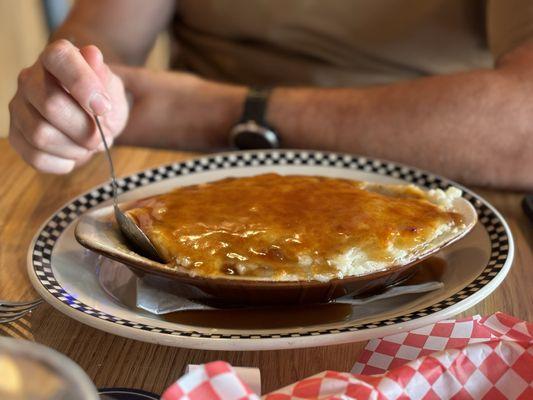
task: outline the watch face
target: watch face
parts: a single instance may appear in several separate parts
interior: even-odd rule
[[[238,124],[232,131],[230,137],[231,144],[235,147],[242,150],[251,149],[262,149],[277,148],[280,146],[279,139],[275,132],[268,128],[257,124],[255,121],[247,121],[249,122]]]

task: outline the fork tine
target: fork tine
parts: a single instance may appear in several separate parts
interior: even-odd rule
[[[35,305],[39,304],[43,302],[43,299],[39,298],[40,299],[37,299],[25,302],[17,302],[4,300],[0,300],[0,306],[7,307],[21,307]]]
[[[42,299],[36,299],[36,300],[25,302],[16,302],[6,301],[0,300],[0,324],[9,323],[21,318],[39,306],[43,301]]]
[[[21,312],[11,315],[6,315],[0,314],[0,324],[11,322],[21,318],[27,314],[29,313],[27,312]]]
[[[34,309],[40,305],[40,303],[36,303],[28,306],[18,306],[8,307],[0,305],[0,315],[12,313],[26,312]]]

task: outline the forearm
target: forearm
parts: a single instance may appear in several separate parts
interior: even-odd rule
[[[421,167],[470,184],[488,185],[512,188],[533,188],[533,144],[530,139],[533,126],[533,105],[529,93],[533,92],[529,68],[513,70],[481,70],[446,76],[428,78],[379,87],[331,89],[309,88],[279,88],[274,90],[267,110],[267,121],[279,131],[285,147],[323,149],[356,153],[393,160]],[[120,75],[136,100],[126,132],[122,139],[123,143],[191,149],[217,148],[226,145],[229,131],[238,120],[241,113],[247,88],[202,80],[188,74],[178,73],[150,74],[143,69]]]
[[[512,187],[533,187],[533,102],[531,98],[533,77],[530,72],[521,73],[499,69],[475,71],[453,75],[433,77],[379,87],[331,89],[276,89],[272,97],[268,114],[268,121],[278,129],[287,147],[326,149],[358,153],[416,165],[468,183]]]
[[[68,39],[79,47],[91,44],[98,46],[103,53],[107,62],[134,65],[140,65],[144,63],[158,33],[164,29],[172,15],[175,1],[171,0],[153,0],[149,1],[141,0],[92,0],[75,2],[66,20],[51,37],[51,41],[59,39]]]

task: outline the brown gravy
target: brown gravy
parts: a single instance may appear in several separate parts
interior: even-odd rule
[[[273,329],[302,327],[320,324],[337,323],[350,320],[353,310],[351,305],[331,302],[333,303],[301,306],[286,306],[282,307],[204,310],[200,311],[196,310],[175,312],[160,316],[166,321],[187,325],[218,329]],[[444,259],[437,257],[431,257],[417,264],[415,273],[401,285],[419,284],[432,281],[440,281],[448,265]]]
[[[336,268],[329,260],[353,247],[359,248],[375,261],[392,261],[387,247],[391,244],[400,249],[409,249],[427,240],[439,225],[459,222],[459,215],[444,211],[427,200],[423,191],[407,185],[402,192],[378,192],[364,189],[361,182],[314,176],[282,176],[272,173],[244,178],[229,178],[210,183],[178,188],[168,193],[140,201],[129,213],[169,262],[189,269],[196,274],[205,276],[238,275],[275,278],[283,274],[293,274],[303,279],[310,279],[317,274],[335,274]]]

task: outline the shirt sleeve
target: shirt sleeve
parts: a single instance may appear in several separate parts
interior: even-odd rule
[[[493,55],[495,60],[529,39],[533,39],[533,0],[488,0],[486,13],[487,23],[487,36],[489,48]]]

